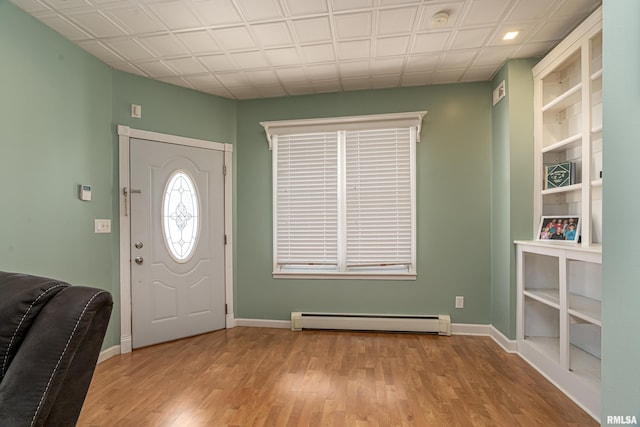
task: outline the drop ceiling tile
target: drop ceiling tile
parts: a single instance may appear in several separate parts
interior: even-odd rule
[[[335,80],[321,81],[316,81],[312,82],[312,86],[316,93],[325,93],[338,92],[341,88],[339,80]]]
[[[358,9],[369,8],[373,6],[373,0],[331,0],[332,4],[332,9],[335,11],[351,10]]]
[[[540,0],[532,1],[518,1],[515,5],[509,12],[506,18],[507,21],[518,21],[538,19],[543,18],[548,13],[551,8],[556,6],[558,2],[555,0]]]
[[[181,40],[190,52],[198,54],[219,52],[220,48],[216,41],[215,42],[206,29],[205,30],[197,31],[180,33],[176,33],[176,37]]]
[[[277,67],[282,66],[298,65],[301,62],[298,54],[295,48],[282,48],[280,49],[273,49],[265,51],[269,61],[272,65]]]
[[[64,9],[70,9],[85,8],[91,5],[83,0],[42,0],[43,3],[47,5],[53,9],[63,10]]]
[[[413,30],[418,8],[416,7],[411,7],[407,8],[389,9],[379,11],[378,16],[377,34],[382,35],[407,34]]]
[[[367,77],[363,78],[354,78],[342,79],[342,86],[346,91],[367,90],[372,89],[372,84],[371,80]]]
[[[443,53],[438,67],[439,70],[443,70],[463,68],[467,68],[476,55],[476,50],[468,50],[466,51],[451,51]]]
[[[230,28],[213,30],[212,32],[214,36],[220,43],[223,48],[230,50],[255,49],[257,47],[254,41],[246,27],[241,26]]]
[[[497,66],[501,65],[508,59],[512,57],[515,50],[514,46],[505,46],[503,47],[486,47],[481,50],[476,57],[474,63],[474,67],[479,66],[479,67],[488,66]]]
[[[242,100],[245,99],[254,99],[259,97],[260,95],[256,88],[250,87],[230,87],[226,88],[233,96],[236,99]]]
[[[162,34],[162,35],[142,37],[137,38],[138,42],[158,57],[178,56],[184,53],[184,47],[172,34]]]
[[[146,6],[151,9],[169,29],[174,30],[187,29],[201,26],[200,22],[191,10],[181,1],[170,1],[172,2],[154,3],[150,3]]]
[[[165,26],[155,18],[150,15],[146,10],[139,5],[128,5],[125,7],[118,7],[105,10],[105,14],[115,22],[125,29],[129,34],[157,32],[166,30]]]
[[[354,13],[338,15],[334,16],[337,36],[340,39],[367,37],[371,36],[372,28],[372,12],[363,12],[361,13]]]
[[[231,73],[220,73],[216,74],[216,78],[227,88],[249,86],[251,85],[251,81],[241,72],[233,72]]]
[[[399,76],[401,74],[404,61],[403,58],[387,58],[385,59],[378,59],[373,62],[372,67],[373,75],[376,76],[385,75],[389,75],[394,74]]]
[[[337,80],[338,73],[336,64],[321,64],[319,65],[311,65],[307,67],[307,74],[312,81],[320,81]]]
[[[597,8],[601,4],[601,0],[573,0],[569,1],[566,1],[561,4],[559,8],[553,11],[553,17],[574,17],[579,18],[580,21],[587,17],[587,15]]]
[[[255,88],[262,98],[266,98],[283,97],[287,95],[287,93],[282,86],[278,85],[279,86],[258,86]]]
[[[424,34],[420,34],[415,37],[413,47],[411,51],[413,53],[427,53],[440,51],[444,49],[446,43],[449,38],[451,33],[447,31],[448,32],[443,32]]]
[[[150,76],[155,78],[162,77],[174,76],[175,72],[168,67],[161,61],[151,61],[147,62],[141,62],[135,63],[136,67],[141,69]]]
[[[454,33],[454,37],[450,49],[461,49],[478,48],[482,46],[485,42],[493,30],[490,26],[485,28],[471,29],[466,29],[460,30]]]
[[[203,90],[203,92],[216,96],[217,96],[229,99],[235,99],[233,95],[225,88],[221,86],[222,87],[214,88],[207,88]]]
[[[303,19],[292,21],[298,38],[301,43],[310,43],[327,41],[331,41],[331,31],[329,18],[325,16],[315,18]]]
[[[287,7],[289,11],[292,16],[300,16],[316,14],[320,14],[328,12],[327,0],[309,0],[305,1],[295,0],[285,0]]]
[[[290,84],[299,84],[303,82],[305,83],[308,81],[305,68],[300,66],[291,67],[277,68],[275,71],[282,82],[287,86]]]
[[[462,9],[465,3],[461,1],[457,1],[455,2],[443,2],[432,4],[427,3],[422,9],[421,16],[418,28],[419,31],[441,30],[456,28],[459,20]],[[434,15],[440,12],[446,12],[450,15],[447,24],[442,27],[434,27],[432,22]]]
[[[116,62],[120,62],[124,60],[124,59],[116,54],[102,43],[95,41],[86,41],[78,43],[80,47],[81,47],[104,62],[108,64]]]
[[[193,6],[199,17],[205,25],[215,26],[220,25],[237,24],[242,23],[242,18],[233,4],[231,0],[216,0],[215,2],[208,0],[203,1],[193,1]]]
[[[185,76],[184,79],[193,87],[198,90],[208,89],[213,88],[219,88],[223,86],[220,83],[216,78],[209,74],[202,74],[204,75],[190,76]]]
[[[535,43],[528,43],[523,45],[519,48],[514,56],[516,58],[529,58],[542,57],[547,53],[555,46],[555,42],[537,42]]]
[[[403,36],[397,37],[380,38],[376,40],[375,49],[376,56],[382,56],[380,57],[388,56],[403,55],[407,53],[408,48],[410,40],[410,36]]]
[[[60,16],[56,14],[55,15],[43,16],[39,18],[42,22],[57,32],[70,40],[75,41],[86,40],[92,38],[89,34],[85,32],[72,23]]]
[[[400,4],[413,3],[420,3],[421,0],[379,0],[380,5],[383,6],[396,5]]]
[[[503,15],[512,2],[513,1],[501,0],[474,0],[469,2],[469,7],[466,14],[461,21],[461,26],[467,26],[493,24],[499,23]]]
[[[499,67],[495,66],[488,67],[478,67],[467,70],[462,77],[460,81],[465,82],[469,82],[486,81],[490,80],[497,71]]]
[[[263,70],[250,70],[245,72],[245,74],[254,85],[259,86],[279,86],[279,82],[278,77],[275,72],[271,69],[265,69]]]
[[[289,45],[293,42],[287,23],[283,21],[277,22],[254,25],[252,28],[254,34],[261,45],[265,47],[272,47]]]
[[[322,62],[335,61],[334,48],[332,44],[322,44],[318,45],[314,45],[304,46],[300,47],[305,63],[315,63]]]
[[[285,90],[289,96],[303,95],[307,95],[313,93],[314,93],[312,88],[310,84],[296,83],[292,83],[285,86]]]
[[[131,64],[127,62],[115,62],[108,64],[112,67],[118,70],[119,70],[133,74],[148,77],[148,75],[136,67]]]
[[[174,70],[180,75],[184,75],[197,74],[203,73],[207,71],[205,67],[195,59],[191,57],[186,58],[166,59],[163,62]]]
[[[462,70],[455,70],[437,71],[432,74],[432,82],[435,84],[442,84],[457,83],[461,78],[465,70],[461,69]]]
[[[560,40],[564,38],[579,22],[577,18],[568,18],[561,20],[547,21],[526,41],[531,42],[540,42]]]
[[[435,69],[435,67],[440,56],[437,52],[436,54],[424,55],[415,55],[408,57],[407,64],[405,70],[406,73],[422,73],[429,72]]]
[[[30,14],[36,14],[51,11],[50,7],[36,0],[12,0],[12,3],[24,10]]]
[[[400,75],[395,75],[381,76],[375,76],[372,78],[373,88],[376,89],[390,88],[399,86],[400,80]]]
[[[340,60],[360,59],[365,58],[369,58],[370,54],[371,46],[370,40],[357,40],[359,41],[342,42],[338,44],[338,55]]]
[[[69,19],[81,27],[94,36],[99,38],[120,36],[125,34],[125,32],[104,15],[98,12],[92,11],[80,14],[69,14]]]
[[[282,18],[284,15],[277,0],[236,0],[238,5],[247,19],[253,21],[272,19]]]
[[[119,55],[127,60],[132,61],[152,59],[153,55],[134,39],[130,38],[122,39],[103,41],[108,47]]]
[[[405,87],[410,86],[422,86],[430,84],[432,79],[432,74],[424,72],[422,73],[405,73],[402,77],[401,82],[401,86]]]
[[[224,71],[229,71],[235,69],[236,65],[227,55],[223,54],[216,55],[210,55],[198,56],[197,58],[208,70],[213,72]]]
[[[262,51],[250,51],[252,52],[247,52],[231,53],[230,55],[240,68],[244,70],[247,69],[266,68],[270,66],[270,64],[265,55]]]
[[[176,86],[184,87],[189,89],[193,89],[194,88],[185,81],[185,80],[180,77],[161,77],[156,80],[158,80]]]
[[[368,77],[370,72],[370,60],[359,60],[361,61],[340,62],[339,66],[340,70],[340,74],[345,78],[364,77]]]

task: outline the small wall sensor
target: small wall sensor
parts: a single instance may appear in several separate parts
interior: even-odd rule
[[[493,92],[493,105],[495,106],[500,100],[506,96],[506,87],[504,79],[496,88]]]
[[[91,201],[91,187],[90,185],[86,185],[82,184],[84,185],[79,185],[79,196],[80,200],[85,201]]]
[[[136,118],[141,118],[141,105],[131,104],[131,117]]]

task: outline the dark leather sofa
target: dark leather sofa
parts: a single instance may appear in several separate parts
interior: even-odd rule
[[[43,426],[61,427],[75,426],[87,393],[107,328],[113,304],[111,294],[107,291],[81,286],[72,286],[68,283],[46,278],[14,273],[0,272],[0,427]]]

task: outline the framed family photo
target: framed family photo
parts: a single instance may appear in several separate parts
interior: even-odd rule
[[[573,215],[559,216],[542,216],[538,230],[536,240],[541,241],[561,241],[575,243],[579,242],[580,232],[580,216]]]

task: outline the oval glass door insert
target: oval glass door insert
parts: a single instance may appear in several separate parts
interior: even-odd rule
[[[176,170],[168,179],[163,196],[162,207],[162,218],[164,239],[171,255],[177,262],[184,263],[190,259],[194,252],[200,231],[199,224],[199,199],[197,190],[194,182],[187,172],[182,170]]]

